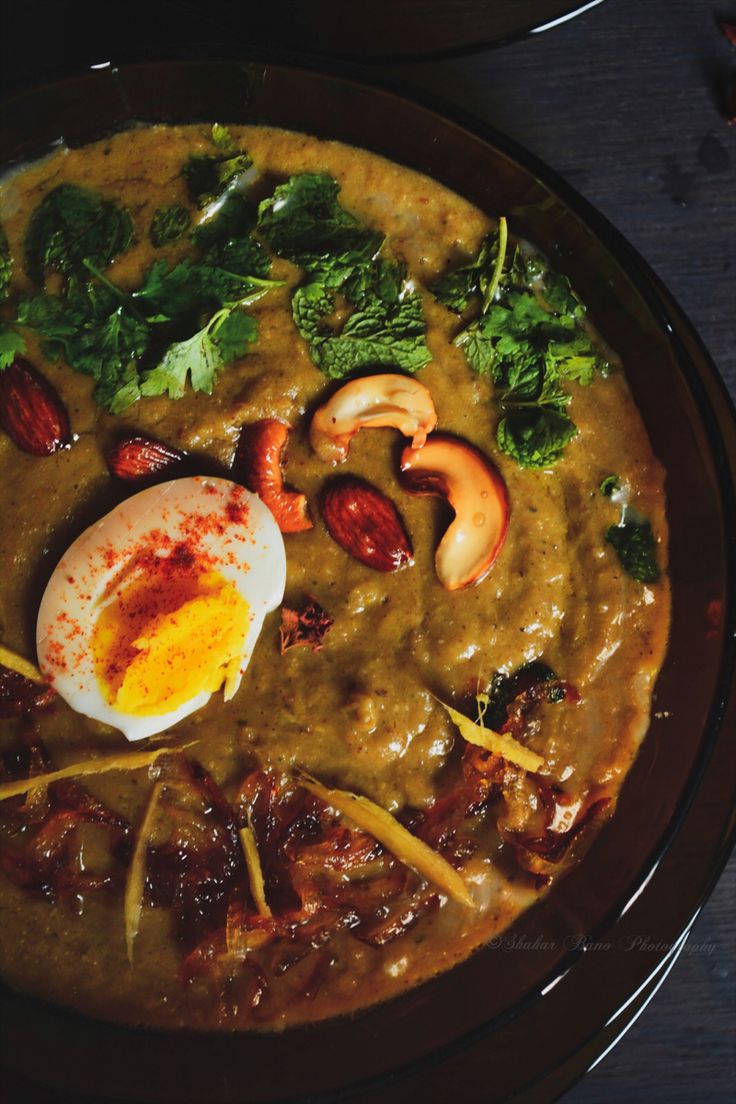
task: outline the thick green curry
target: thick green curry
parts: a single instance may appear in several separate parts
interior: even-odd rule
[[[81,532],[137,488],[110,476],[108,457],[122,437],[143,436],[187,453],[188,473],[228,474],[243,426],[272,418],[289,425],[287,482],[307,497],[313,528],[286,534],[286,608],[299,614],[312,599],[331,623],[319,646],[280,648],[281,613],[268,616],[238,693],[226,704],[221,694],[150,745],[185,749],[142,769],[121,769],[37,787],[0,803],[0,973],[12,987],[106,1019],[146,1025],[216,1029],[273,1029],[343,1013],[401,992],[465,957],[513,922],[577,857],[608,815],[648,725],[653,685],[665,651],[669,616],[664,478],[619,364],[583,317],[579,328],[609,370],[589,379],[569,377],[560,405],[578,429],[549,463],[529,466],[499,444],[500,394],[514,383],[474,366],[459,332],[476,318],[491,277],[471,291],[461,311],[445,306],[436,281],[469,261],[498,224],[460,197],[421,175],[361,150],[278,129],[233,127],[227,140],[250,157],[216,182],[254,200],[269,200],[276,186],[300,174],[326,174],[339,184],[339,203],[406,272],[402,295],[417,295],[429,358],[414,376],[430,391],[439,430],[479,449],[505,483],[509,507],[507,536],[489,572],[479,583],[450,591],[436,577],[434,553],[453,513],[440,498],[408,494],[398,461],[407,440],[391,428],[361,430],[338,472],[367,480],[397,507],[413,548],[413,563],[395,571],[375,571],[329,535],[320,506],[334,471],[309,445],[313,414],[340,385],[316,365],[315,337],[357,309],[341,284],[306,339],[295,326],[291,299],[306,276],[266,232],[254,232],[272,263],[266,279],[283,282],[243,309],[257,324],[257,338],[218,372],[211,393],[143,395],[114,414],[93,398],[94,380],[49,355],[48,334],[19,324],[25,359],[53,385],[70,418],[72,444],[39,458],[1,432],[0,643],[35,663],[35,620],[43,588],[60,557]],[[138,287],[156,258],[171,265],[192,254],[192,235],[213,196],[197,200],[185,171],[192,154],[213,155],[208,127],[139,127],[81,149],[64,149],[7,177],[0,189],[0,214],[14,268],[3,315],[10,326],[41,287],[24,262],[30,216],[60,184],[78,184],[129,211],[133,239],[103,272],[124,293]],[[90,720],[58,698],[13,709],[0,725],[5,782],[107,755],[136,752],[115,729]],[[462,877],[473,905],[458,901],[301,782],[302,774],[373,801],[441,856]],[[533,772],[466,741],[441,702],[508,734],[542,759]],[[659,578],[646,583],[629,574],[607,534],[622,523],[651,527]],[[124,903],[134,861],[142,878],[139,920],[129,961]],[[260,907],[256,873],[236,847],[249,828],[265,882]],[[46,271],[46,292],[68,293],[69,272]],[[175,206],[168,243],[162,215],[150,234],[154,213]],[[411,371],[387,352],[381,372]],[[155,784],[158,806],[140,834]],[[495,239],[492,271],[502,249]]]

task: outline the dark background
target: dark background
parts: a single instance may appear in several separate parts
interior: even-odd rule
[[[736,397],[736,125],[729,127],[724,118],[729,82],[736,81],[736,50],[717,29],[717,16],[736,18],[736,3],[717,5],[706,0],[608,0],[571,21],[514,42],[452,57],[396,62],[354,61],[352,73],[370,82],[398,81],[447,99],[508,134],[545,161],[596,206],[627,237],[660,276],[698,330],[732,393]],[[604,1104],[626,1100],[691,1104],[696,1097],[718,1104],[736,1097],[736,908],[736,860],[732,858],[713,896],[696,923],[685,950],[657,995],[621,1043],[565,1098],[566,1104]],[[3,18],[2,79],[6,88],[62,74],[89,63],[199,53],[235,56],[252,48],[254,37],[281,48],[288,38],[289,6],[209,3],[198,13],[196,3],[155,2],[108,7],[27,0],[23,7],[6,5]],[[466,39],[489,39],[487,11],[494,5],[455,1],[455,25]],[[396,31],[386,35],[386,54],[405,54],[432,39],[428,31],[411,37],[398,19]],[[358,44],[370,41],[360,27],[371,18],[369,5],[345,0],[346,26]],[[53,1099],[6,1083],[8,1104],[32,1104]],[[461,1091],[468,1104],[484,1101],[483,1088],[464,1084]],[[311,45],[336,47],[317,26]],[[426,3],[427,19],[436,18],[444,5]]]

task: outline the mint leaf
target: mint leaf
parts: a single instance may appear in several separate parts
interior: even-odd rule
[[[356,267],[346,280],[341,290],[348,302],[361,310],[369,309],[380,302],[387,308],[397,307],[400,301],[406,285],[406,265],[382,258],[378,258],[373,262]]]
[[[226,127],[216,124],[212,127],[212,141],[218,152],[211,154],[194,154],[190,156],[182,171],[190,196],[200,209],[211,203],[224,192],[227,187],[250,168],[252,161],[246,152],[238,149]]]
[[[25,264],[28,274],[38,285],[43,285],[46,271],[50,269],[61,272],[69,277],[84,272],[84,262],[89,260],[96,268],[104,269],[131,244],[133,233],[133,225],[128,211],[97,193],[77,185],[67,183],[60,185],[47,194],[31,216],[24,242]]]
[[[215,214],[196,225],[191,238],[197,246],[204,250],[230,240],[249,236],[255,227],[257,218],[257,205],[246,199],[242,194],[236,192],[226,197]]]
[[[497,437],[499,447],[522,467],[535,468],[545,468],[555,463],[562,456],[565,447],[578,432],[576,427],[568,415],[555,409],[533,406],[527,409],[512,411],[502,418],[498,426]]]
[[[153,245],[158,248],[179,240],[185,233],[190,225],[191,217],[189,212],[182,204],[176,204],[168,207],[157,209],[154,213],[149,230],[149,236]]]
[[[374,367],[393,367],[412,373],[423,367],[431,358],[425,339],[426,326],[419,294],[413,293],[394,305],[386,304],[379,300],[362,309],[356,309],[350,316],[339,334],[332,336],[316,336],[310,345],[310,354],[316,365],[330,378],[343,378],[363,369]]]
[[[334,310],[334,293],[328,291],[319,283],[308,283],[296,289],[292,298],[292,312],[293,318],[299,332],[307,341],[311,341],[324,331],[323,318]]]
[[[624,570],[635,580],[645,584],[655,583],[660,578],[660,570],[656,561],[656,543],[650,523],[629,518],[621,524],[609,527],[604,538],[614,549]]]
[[[259,205],[258,230],[276,253],[307,271],[310,280],[295,290],[292,299],[292,314],[299,333],[309,342],[310,356],[318,368],[331,378],[342,378],[367,368],[388,366],[414,373],[431,359],[425,342],[426,326],[419,294],[408,292],[405,266],[389,258],[376,257],[384,240],[381,233],[364,226],[338,203],[339,184],[325,174],[304,173],[292,177]],[[334,312],[338,291],[353,309],[344,324],[330,325],[327,318]]]
[[[257,276],[264,279],[268,277],[271,267],[271,260],[263,245],[252,236],[257,216],[257,206],[238,193],[234,193],[227,198],[215,216],[198,225],[192,235],[192,239],[202,252],[201,263],[225,269],[237,274]]]
[[[329,288],[339,288],[357,267],[371,261],[379,251],[383,240],[382,233],[364,227],[338,203],[339,185],[332,177],[322,174],[305,173],[294,176],[276,188],[272,196],[260,202],[257,229],[276,253],[308,271],[315,281]]]

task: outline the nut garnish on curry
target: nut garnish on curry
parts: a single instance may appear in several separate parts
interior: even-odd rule
[[[0,454],[3,525],[0,535],[0,972],[11,986],[103,1018],[153,1026],[264,1030],[332,1016],[399,993],[462,959],[507,926],[575,862],[613,809],[646,728],[670,619],[663,478],[617,358],[585,312],[584,296],[502,217],[495,221],[439,184],[364,151],[282,130],[217,126],[139,127],[80,149],[64,149],[5,178],[0,189]]]

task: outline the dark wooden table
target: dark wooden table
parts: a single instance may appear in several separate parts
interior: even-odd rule
[[[736,398],[736,126],[728,127],[719,111],[728,74],[736,74],[736,51],[717,30],[714,13],[729,14],[729,4],[718,7],[707,0],[610,0],[565,24],[511,45],[451,60],[366,68],[362,71],[375,81],[386,76],[439,94],[507,133],[547,162],[610,219],[653,266],[698,329],[732,394]],[[626,1100],[691,1104],[696,1098],[715,1104],[736,1099],[736,923],[736,858],[732,858],[673,970],[638,1022],[600,1065],[564,1097],[566,1104],[604,1104]]]

